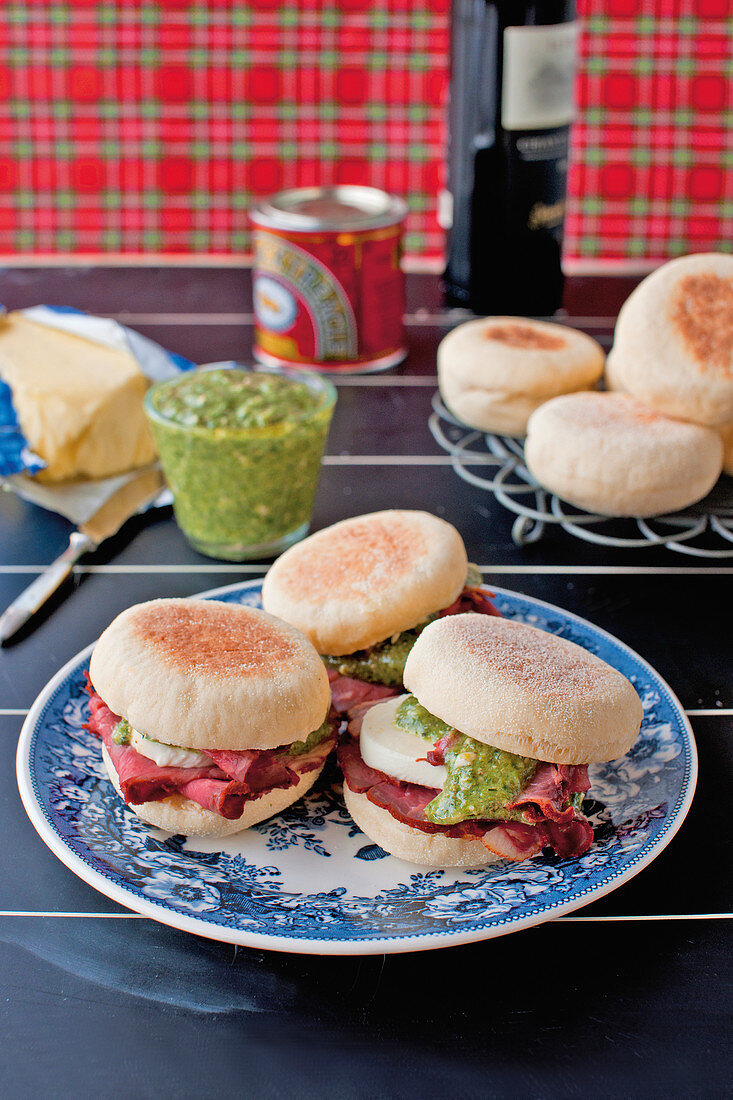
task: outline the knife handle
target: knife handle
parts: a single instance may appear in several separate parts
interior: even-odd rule
[[[17,632],[43,605],[57,589],[71,572],[74,565],[81,555],[94,547],[94,542],[78,530],[71,533],[67,549],[36,578],[11,604],[0,617],[0,645]]]

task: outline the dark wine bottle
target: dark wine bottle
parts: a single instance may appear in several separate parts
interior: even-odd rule
[[[576,31],[574,0],[452,0],[448,178],[449,201],[445,224],[450,225],[444,286],[448,304],[466,306],[478,313],[550,316],[560,307],[562,296],[561,244],[566,195],[568,147],[572,110]]]

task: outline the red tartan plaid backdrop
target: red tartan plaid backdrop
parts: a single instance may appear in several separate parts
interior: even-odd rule
[[[290,0],[197,0],[88,0],[0,2],[0,47],[6,59],[0,70],[0,253],[242,253],[250,248],[246,209],[257,197],[283,187],[339,182],[369,183],[406,196],[410,205],[406,249],[412,256],[439,258],[443,237],[436,220],[436,198],[443,176],[443,108],[447,79],[449,0]],[[655,259],[695,249],[732,247],[733,219],[730,125],[732,0],[580,0],[584,23],[578,89],[579,108],[567,238],[568,256]]]

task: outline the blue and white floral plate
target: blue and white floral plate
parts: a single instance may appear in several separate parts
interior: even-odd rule
[[[354,826],[341,801],[336,769],[328,765],[312,793],[282,814],[224,841],[171,836],[143,824],[118,798],[104,772],[97,739],[82,728],[88,713],[82,679],[92,647],[72,659],[43,690],[28,714],[18,746],[17,773],[23,803],[40,837],[75,874],[114,901],[171,926],[211,938],[257,948],[319,954],[379,953],[429,949],[489,938],[531,926],[576,909],[620,886],[653,860],[672,839],[690,807],[698,768],[694,738],[681,705],[657,672],[621,642],[582,619],[543,602],[501,589],[493,589],[502,614],[573,640],[616,667],[632,681],[645,705],[641,737],[625,759],[591,767],[592,789],[586,808],[597,832],[590,852],[578,859],[539,858],[516,865],[503,860],[481,870],[426,870],[388,856]],[[259,607],[261,582],[255,580],[205,595]]]

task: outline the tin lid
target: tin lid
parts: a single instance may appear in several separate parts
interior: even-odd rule
[[[249,214],[256,225],[297,231],[316,230],[347,231],[385,227],[400,222],[408,211],[404,201],[376,188],[361,186],[344,185],[335,187],[318,187],[294,189],[282,191],[255,207]]]

